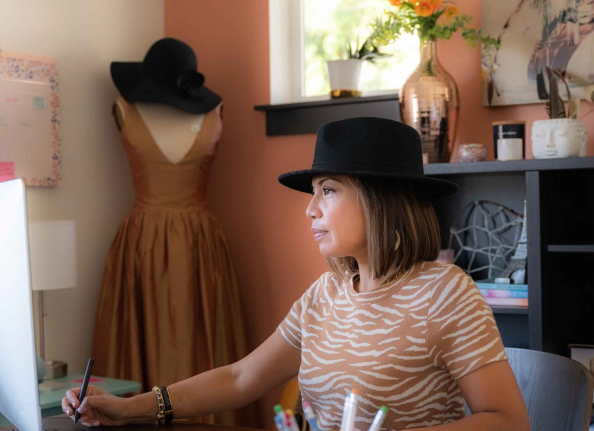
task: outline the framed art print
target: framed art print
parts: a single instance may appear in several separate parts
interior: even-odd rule
[[[594,0],[483,0],[482,29],[483,33],[499,40],[501,45],[497,48],[482,49],[483,106],[497,106],[545,102],[548,98],[548,80],[546,74],[546,65],[565,72],[573,96],[580,93],[574,89],[594,83]],[[565,100],[566,92],[562,84],[559,88]]]

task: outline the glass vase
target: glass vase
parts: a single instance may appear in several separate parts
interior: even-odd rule
[[[459,106],[459,97],[456,83],[440,64],[437,57],[435,40],[421,41],[420,63],[405,82],[400,92],[400,102],[403,122],[415,128],[421,135],[424,163],[449,163],[456,135]]]

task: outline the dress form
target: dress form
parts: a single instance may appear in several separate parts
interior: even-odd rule
[[[204,114],[191,114],[169,105],[152,103],[142,106],[119,97],[112,109],[129,162],[135,194],[134,204],[122,221],[107,256],[96,317],[93,350],[96,361],[94,367],[103,376],[142,382],[142,393],[156,384],[168,385],[207,371],[236,362],[248,354],[238,282],[223,230],[214,214],[208,208],[206,197],[208,177],[222,130],[222,103]],[[229,411],[192,418],[196,422],[232,425],[254,426],[255,405],[235,411]],[[185,136],[194,140],[190,148],[175,143]],[[150,114],[166,116],[167,121],[158,121]]]
[[[205,114],[192,114],[168,105],[156,103],[140,102],[135,104],[154,141],[165,157],[173,164],[179,163],[185,156],[192,147],[197,135],[200,131]],[[125,113],[120,101],[114,103],[113,108],[116,114],[116,123],[120,131],[124,120]],[[220,108],[222,112],[222,104]]]

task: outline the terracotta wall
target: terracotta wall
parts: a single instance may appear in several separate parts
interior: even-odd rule
[[[218,217],[226,234],[239,279],[247,320],[250,345],[254,349],[269,336],[288,311],[291,305],[327,268],[310,232],[310,223],[304,214],[309,196],[285,188],[277,182],[278,175],[287,171],[311,167],[316,135],[266,138],[264,114],[253,110],[254,105],[269,103],[269,67],[268,0],[165,0],[165,35],[184,40],[194,48],[199,60],[199,70],[206,75],[206,85],[222,95],[224,102],[224,131],[210,177],[208,198],[211,209]],[[438,52],[443,64],[453,75],[461,91],[461,109],[458,143],[483,142],[489,149],[489,159],[493,158],[490,121],[509,119],[524,119],[528,123],[545,117],[544,105],[489,109],[481,107],[480,82],[480,49],[470,50],[459,35],[450,41],[438,43]],[[261,426],[273,428],[272,407],[280,394],[278,390],[261,401]],[[480,0],[459,0],[458,4],[463,12],[473,14],[480,25]],[[588,124],[590,143],[589,154],[593,152],[594,124]],[[533,155],[528,144],[527,158]]]

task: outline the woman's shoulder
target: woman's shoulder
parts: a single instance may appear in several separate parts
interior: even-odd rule
[[[320,275],[320,277],[313,282],[310,286],[303,294],[301,298],[302,303],[305,308],[309,308],[313,306],[321,299],[324,301],[331,299],[339,295],[343,287],[344,282],[331,271],[327,271]]]
[[[440,263],[436,261],[423,261],[422,264],[420,274],[427,277],[435,278],[436,281],[443,281],[450,280],[455,277],[460,278],[465,276],[470,278],[462,268],[457,265],[452,263],[448,264]]]
[[[431,290],[431,304],[434,306],[446,300],[454,304],[458,301],[466,301],[473,299],[482,300],[482,296],[474,280],[462,268],[455,264],[441,264],[433,261],[434,281]]]

